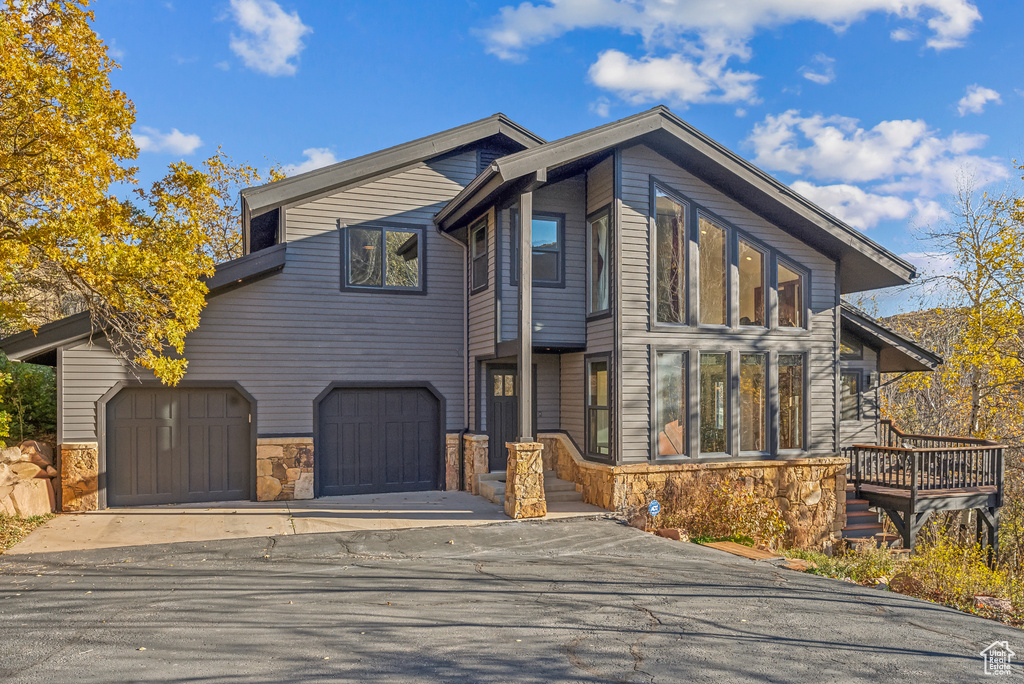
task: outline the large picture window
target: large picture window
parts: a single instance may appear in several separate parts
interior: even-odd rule
[[[656,352],[655,373],[656,392],[654,429],[658,456],[671,456],[684,455],[688,453],[687,375],[686,354],[682,352]]]
[[[588,297],[588,314],[605,313],[610,307],[609,266],[609,251],[610,211],[603,210],[588,220],[589,228]]]
[[[767,359],[764,353],[740,354],[740,375],[739,379],[740,401],[740,451],[767,452],[767,404],[766,400],[767,390]]]
[[[610,415],[609,392],[609,362],[607,358],[595,358],[587,362],[587,449],[588,453],[600,456],[608,456],[610,452]]]
[[[727,429],[729,416],[728,375],[727,355],[723,353],[701,353],[699,374],[700,380],[700,449],[702,453],[723,453],[728,450]]]
[[[421,246],[422,230],[373,226],[368,227],[350,227],[343,229],[344,251],[344,285],[349,288],[407,291],[421,290],[422,272]]]
[[[532,255],[533,283],[538,286],[559,287],[564,286],[563,262],[564,240],[564,216],[534,212],[532,223]],[[511,248],[512,262],[512,270],[510,282],[514,285],[518,284],[519,260],[518,254],[519,246],[519,211],[512,210]]]
[[[727,230],[701,215],[699,222],[699,320],[702,325],[728,325],[729,321],[728,285],[729,281],[728,234]]]
[[[740,326],[755,326],[762,327],[766,326],[765,309],[765,254],[741,237],[738,242],[739,302]]]
[[[804,397],[804,356],[797,354],[780,354],[778,362],[779,426],[779,449],[804,449],[803,433]]]
[[[686,246],[687,242],[686,221],[687,207],[656,187],[655,251],[656,259],[655,275],[657,322],[662,323],[686,323]]]
[[[803,275],[787,265],[780,260],[778,264],[778,312],[779,319],[778,323],[780,327],[792,327],[799,328],[804,327],[804,280]]]
[[[470,230],[471,276],[471,291],[475,293],[486,288],[489,284],[488,269],[488,249],[487,220],[483,219]]]

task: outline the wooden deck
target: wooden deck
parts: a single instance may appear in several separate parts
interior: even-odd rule
[[[978,539],[987,531],[987,542],[991,549],[996,547],[999,511],[1002,504],[1004,472],[1004,445],[980,439],[906,434],[893,427],[890,421],[881,421],[882,436],[880,445],[854,445],[843,450],[851,458],[847,481],[854,486],[858,498],[866,499],[871,506],[884,510],[903,538],[904,548],[912,549],[918,533],[933,512],[956,510],[978,510]]]

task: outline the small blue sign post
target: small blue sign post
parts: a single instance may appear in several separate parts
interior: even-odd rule
[[[649,513],[652,518],[656,516],[660,513],[661,508],[660,503],[656,500],[652,500],[649,504]]]

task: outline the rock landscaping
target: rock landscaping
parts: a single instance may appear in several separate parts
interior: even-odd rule
[[[4,448],[0,453],[0,514],[25,518],[52,514],[56,508],[56,497],[52,479],[59,474],[54,466],[53,451],[49,445],[34,441],[27,441],[16,447]]]

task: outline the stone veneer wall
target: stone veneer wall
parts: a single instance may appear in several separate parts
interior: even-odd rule
[[[513,519],[544,517],[547,513],[543,471],[544,467],[542,454],[545,446],[538,442],[506,443],[508,454],[504,508],[506,515]]]
[[[488,447],[488,436],[479,434],[464,434],[464,490],[474,494],[478,493],[477,475],[489,472]]]
[[[304,500],[313,498],[313,439],[305,437],[286,437],[284,438],[258,438],[257,443],[257,501]]]
[[[460,433],[446,433],[445,458],[445,489],[448,491],[457,491],[459,488],[459,465],[460,441]]]
[[[550,433],[538,437],[545,447],[545,469],[553,469],[560,479],[576,482],[585,502],[613,511],[622,511],[631,507],[646,506],[649,501],[662,496],[666,482],[670,480],[685,481],[703,473],[712,473],[730,480],[739,481],[762,497],[774,500],[788,525],[787,544],[797,548],[821,548],[839,538],[846,521],[846,458],[830,457],[788,460],[737,461],[713,463],[686,463],[665,465],[643,464],[612,466],[584,461],[565,435]]]
[[[99,467],[98,462],[98,444],[94,442],[88,443],[69,443],[60,445],[61,508],[64,512],[81,512],[99,510],[98,484]]]

